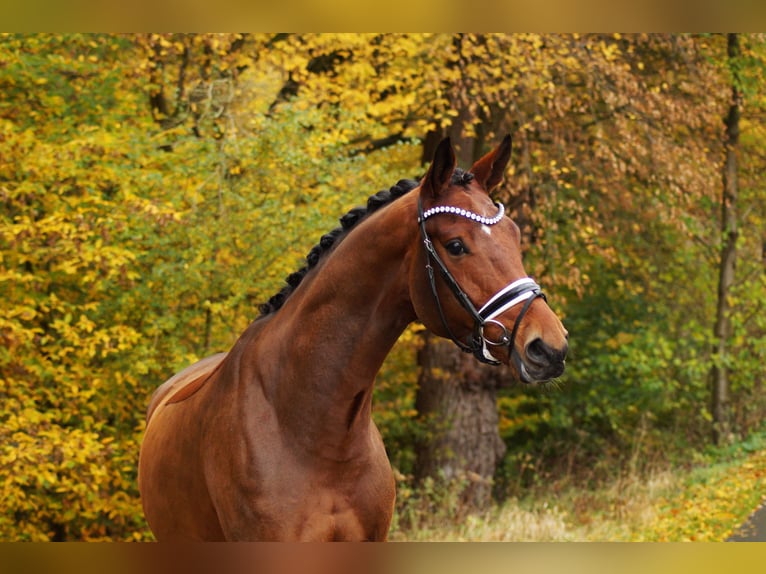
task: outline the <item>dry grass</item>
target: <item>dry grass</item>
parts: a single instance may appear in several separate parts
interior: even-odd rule
[[[612,484],[593,493],[583,493],[575,494],[569,506],[573,509],[573,527],[577,532],[576,540],[601,541],[624,541],[633,539],[635,533],[651,527],[657,520],[661,512],[660,503],[678,487],[678,476],[668,470],[651,474],[644,478],[633,477],[619,479]]]
[[[723,540],[752,511],[766,486],[766,452],[760,451],[735,460],[699,466],[692,471],[668,470],[641,476],[626,476],[594,491],[573,486],[549,485],[547,490],[538,490],[522,500],[509,500],[501,506],[479,515],[472,515],[456,524],[449,510],[427,520],[421,520],[417,529],[391,531],[391,540],[424,541],[554,541]]]
[[[423,541],[564,541],[573,539],[562,512],[557,507],[528,510],[520,507],[516,501],[510,501],[501,507],[482,515],[470,515],[460,524],[437,526],[411,531],[393,533],[392,540]]]
[[[669,472],[643,481],[619,481],[608,488],[594,492],[571,489],[557,493],[555,504],[540,498],[541,494],[523,501],[511,500],[492,510],[478,515],[470,515],[460,524],[442,523],[416,531],[398,532],[391,538],[396,540],[425,541],[525,541],[543,542],[564,541],[605,541],[630,540],[633,533],[644,529],[657,519],[658,512],[657,503],[670,489],[674,479]]]

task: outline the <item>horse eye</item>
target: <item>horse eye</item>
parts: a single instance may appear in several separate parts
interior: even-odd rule
[[[464,245],[462,241],[458,239],[455,239],[448,242],[445,247],[449,254],[455,256],[459,256],[467,253],[467,250]]]

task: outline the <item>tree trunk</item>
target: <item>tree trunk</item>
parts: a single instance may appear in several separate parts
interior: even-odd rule
[[[721,210],[722,245],[719,272],[718,297],[715,327],[714,363],[711,369],[712,391],[713,440],[716,445],[728,440],[731,434],[729,410],[729,367],[727,357],[729,339],[731,335],[731,324],[729,302],[730,289],[734,283],[735,274],[737,230],[737,200],[738,194],[737,171],[737,159],[741,97],[737,67],[737,60],[740,52],[738,34],[728,34],[728,56],[730,67],[733,71],[732,84],[732,97],[725,123],[725,157],[722,177],[723,187]]]
[[[505,452],[505,446],[498,432],[498,416],[496,404],[496,374],[491,367],[480,363],[471,355],[462,352],[451,342],[425,332],[423,346],[417,355],[420,368],[419,383],[415,406],[427,429],[416,448],[415,477],[418,482],[428,477],[450,481],[464,481],[459,500],[461,513],[488,508],[492,500],[492,481],[497,464]]]
[[[451,342],[425,333],[423,346],[417,355],[420,369],[419,385],[416,397],[416,410],[428,429],[423,438],[416,447],[415,477],[418,482],[428,478],[465,481],[460,494],[460,512],[464,513],[488,508],[492,501],[492,482],[497,465],[505,452],[505,445],[499,434],[496,391],[500,378],[506,371],[479,363],[473,356],[462,352]],[[422,160],[425,165],[431,161],[436,147],[444,136],[449,136],[455,149],[459,166],[468,169],[484,152],[485,131],[480,128],[475,131],[476,137],[467,137],[465,127],[473,122],[470,112],[456,92],[456,86],[445,85],[445,91],[452,94],[453,107],[457,112],[457,118],[447,127],[429,132],[424,139]],[[462,51],[463,36],[458,34],[453,37],[458,60],[453,65],[460,67],[466,63]]]
[[[416,410],[427,428],[424,438],[416,447],[415,478],[418,483],[428,477],[450,481],[464,481],[465,486],[460,493],[460,512],[465,513],[488,508],[492,501],[492,481],[498,463],[505,451],[505,446],[499,434],[496,400],[496,388],[500,370],[480,363],[472,356],[461,351],[451,342],[425,333],[423,346],[417,355],[420,368],[419,385],[416,397]],[[468,121],[465,112],[458,109],[459,116],[449,128],[428,133],[424,141],[423,163],[431,162],[437,143],[448,134],[456,150],[459,165],[467,170],[481,154],[484,142],[478,139],[464,137],[462,121]]]

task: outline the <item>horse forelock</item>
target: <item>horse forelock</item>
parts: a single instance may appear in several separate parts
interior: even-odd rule
[[[287,276],[285,285],[265,303],[261,304],[259,308],[261,317],[272,314],[279,310],[309,272],[353,229],[368,216],[419,186],[420,181],[412,179],[402,179],[387,190],[381,190],[368,198],[366,206],[353,208],[339,219],[341,225],[322,236],[318,244],[313,247],[306,256],[305,264],[298,270]],[[453,183],[467,184],[472,178],[472,174],[466,174],[471,176],[466,182],[453,180]]]
[[[474,180],[474,174],[470,172],[464,170],[460,168],[456,168],[453,173],[451,179],[452,185],[458,185],[466,187]]]

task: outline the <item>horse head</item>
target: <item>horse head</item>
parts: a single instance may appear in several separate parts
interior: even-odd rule
[[[410,297],[416,314],[423,324],[438,335],[452,339],[461,349],[472,353],[481,361],[492,364],[511,364],[522,382],[533,383],[552,379],[563,374],[567,347],[567,331],[548,305],[539,285],[526,274],[522,261],[520,230],[510,218],[505,216],[503,206],[491,199],[490,194],[501,181],[511,153],[511,139],[508,135],[498,147],[480,159],[467,172],[457,168],[455,155],[449,139],[442,140],[418,191],[418,215],[421,245],[410,269]]]

